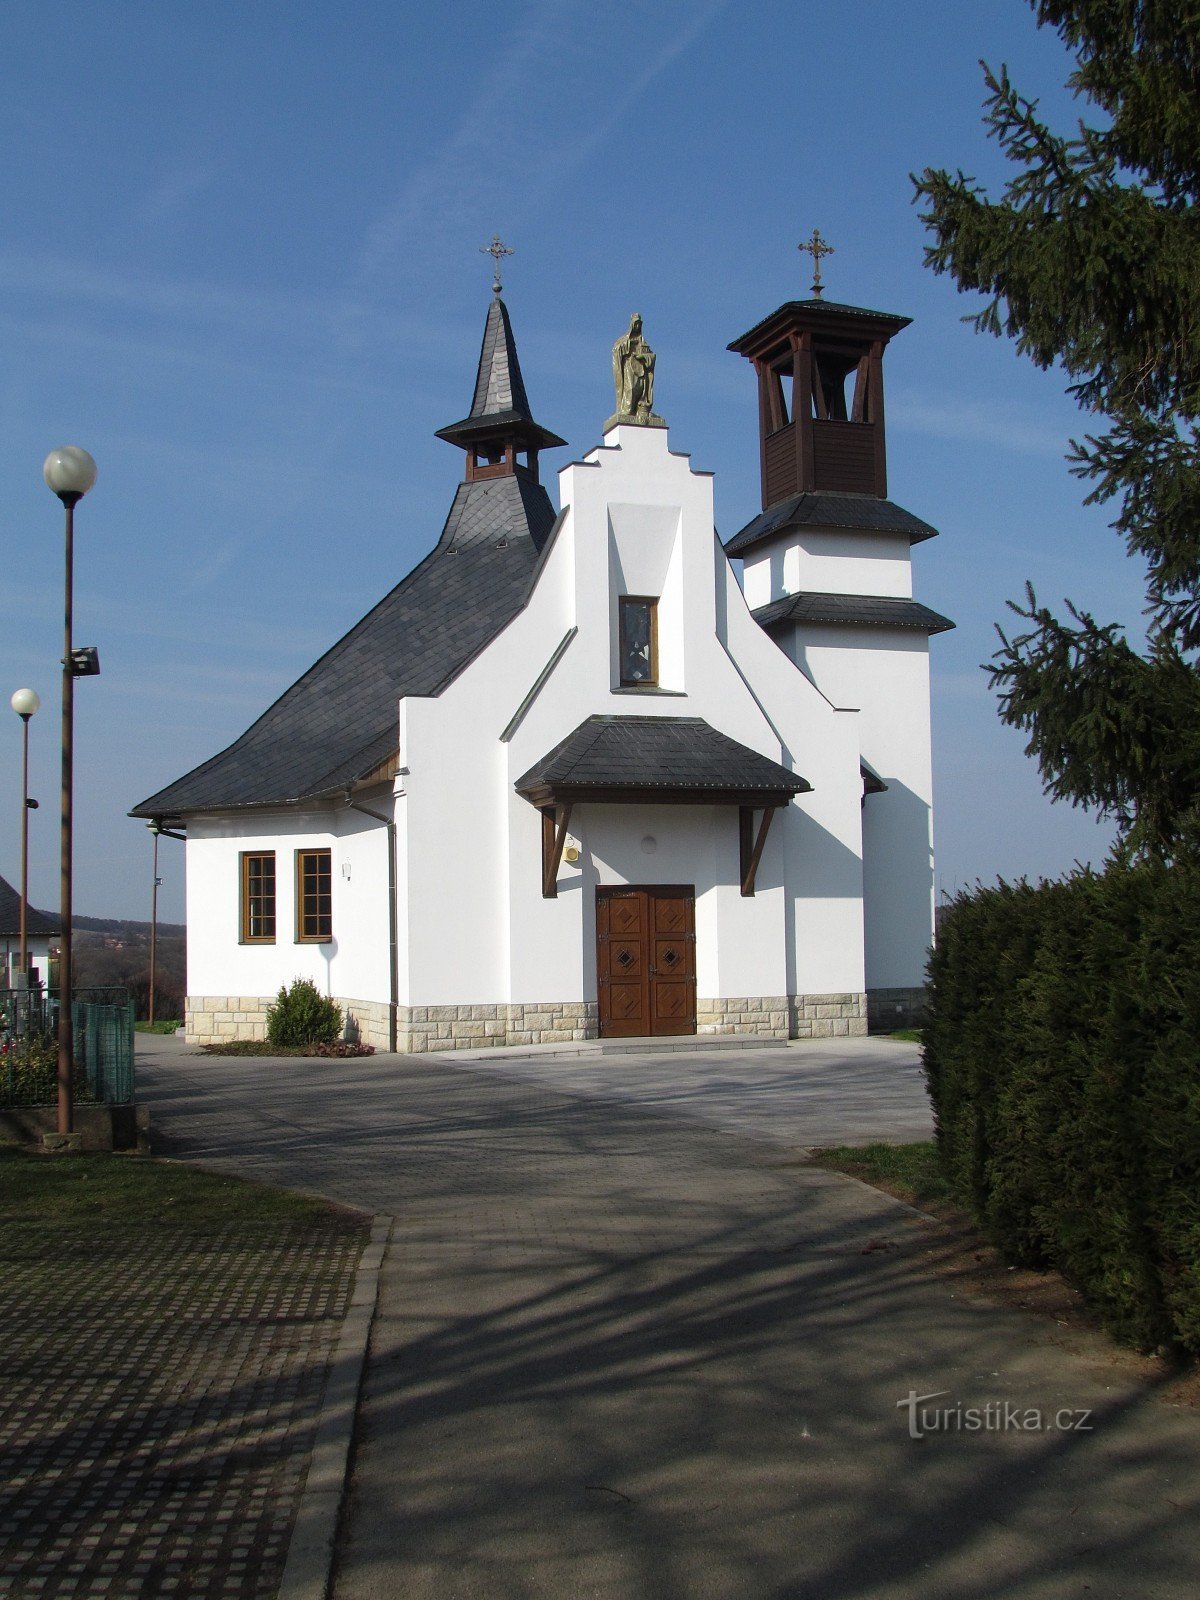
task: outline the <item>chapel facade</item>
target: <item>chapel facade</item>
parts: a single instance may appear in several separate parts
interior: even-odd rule
[[[883,350],[907,319],[813,299],[785,304],[731,345],[757,372],[762,506],[723,548],[714,528],[712,478],[675,450],[654,404],[654,358],[637,317],[613,351],[617,406],[597,447],[558,473],[559,512],[541,483],[540,454],[564,442],[533,417],[507,310],[498,290],[489,308],[470,412],[438,433],[465,454],[463,476],[434,550],[232,745],[131,812],[187,834],[188,1038],[197,1042],[264,1036],[266,1010],[280,986],[306,975],[343,1007],[350,1035],[383,1049],[422,1051],[577,1039],[724,1032],[786,1037],[856,1034],[910,1020],[921,994],[934,917],[928,639],[951,624],[912,599],[910,547],[936,531],[886,498]]]

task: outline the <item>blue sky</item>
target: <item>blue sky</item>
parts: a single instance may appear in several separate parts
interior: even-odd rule
[[[659,357],[656,402],[697,467],[715,471],[718,526],[728,536],[759,509],[754,376],[725,344],[810,282],[796,243],[818,225],[837,252],[823,264],[830,297],[913,316],[888,353],[889,490],[942,533],[916,549],[916,595],[959,623],[933,643],[937,853],[944,890],[997,875],[1054,874],[1104,854],[1109,833],[1083,814],[1045,801],[1019,735],[999,724],[980,664],[993,652],[993,625],[1029,577],[1047,601],[1070,595],[1105,619],[1138,620],[1141,576],[1062,462],[1080,418],[1057,373],[1041,373],[961,322],[970,305],[922,267],[923,236],[907,175],[928,165],[960,166],[997,188],[1004,165],[980,126],[981,58],[1000,64],[1063,125],[1078,113],[1062,86],[1070,60],[1021,0],[763,0],[658,0],[655,5],[554,0],[424,7],[342,0],[38,5],[8,0],[0,10],[0,540],[6,625],[0,633],[0,687],[34,686],[45,703],[32,725],[31,899],[56,905],[58,700],[62,575],[61,510],[40,479],[45,452],[68,441],[92,451],[100,480],[77,514],[76,642],[99,645],[103,675],[77,686],[77,911],[93,915],[149,916],[150,838],[126,809],[231,741],[435,542],[460,474],[461,454],[433,434],[468,408],[492,265],[478,250],[497,231],[516,249],[504,281],[534,411],[572,447],[544,458],[552,495],[557,467],[596,444],[612,403],[609,348],[636,308]],[[0,873],[18,878],[20,722],[5,710]],[[163,848],[161,914],[182,917],[181,847]]]

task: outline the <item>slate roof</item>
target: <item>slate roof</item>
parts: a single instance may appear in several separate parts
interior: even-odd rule
[[[18,937],[20,929],[20,893],[0,876],[0,936]],[[61,921],[58,915],[45,912],[30,906],[27,911],[27,935],[40,937],[45,935],[58,934],[61,930]]]
[[[846,594],[801,592],[761,606],[751,614],[767,630],[784,622],[841,623],[909,629],[931,635],[955,628],[954,622],[912,599]]]
[[[524,607],[540,555],[556,519],[545,489],[518,475],[460,484],[437,547],[227,749],[135,807],[130,815],[148,817],[292,802],[332,795],[371,771],[397,749],[399,697],[437,695]]]
[[[505,430],[511,431],[538,448],[550,448],[563,445],[565,441],[535,422],[525,388],[508,313],[503,301],[497,296],[489,305],[471,410],[468,417],[438,430],[437,436],[462,445],[470,439]]]
[[[738,556],[765,540],[793,528],[808,526],[866,532],[902,533],[914,544],[938,535],[935,528],[888,500],[872,496],[830,491],[810,491],[794,495],[778,502],[761,513],[727,541],[725,549],[728,556]]]
[[[711,793],[714,803],[737,795],[783,801],[812,787],[804,778],[721,733],[700,718],[595,715],[586,720],[516,781],[516,791],[537,802],[550,793],[585,801],[590,797],[616,800],[667,799],[683,790],[701,799]]]

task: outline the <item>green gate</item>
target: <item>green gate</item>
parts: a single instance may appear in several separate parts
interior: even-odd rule
[[[78,1101],[114,1105],[134,1103],[134,1007],[127,990],[121,988],[75,990],[72,999],[74,1055],[74,1093]],[[55,991],[37,990],[0,990],[0,1107],[53,1105],[57,1095],[57,1034],[60,999]]]

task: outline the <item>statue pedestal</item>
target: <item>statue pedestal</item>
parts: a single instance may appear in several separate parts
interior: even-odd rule
[[[632,415],[616,413],[606,420],[603,426],[603,432],[607,433],[617,426],[629,426],[666,428],[667,424],[664,418],[652,413],[643,419]]]

